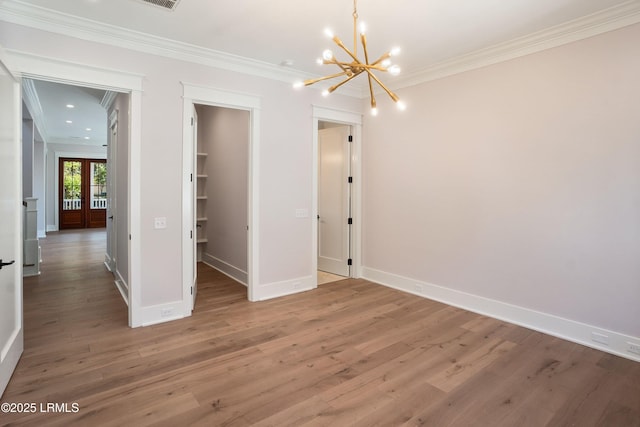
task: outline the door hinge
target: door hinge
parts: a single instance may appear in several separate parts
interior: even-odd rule
[[[350,135],[348,137],[348,142],[353,142],[353,137],[354,136]]]
[[[190,288],[191,294],[192,296],[193,294],[193,287]]]
[[[190,238],[193,239],[193,230],[190,230]]]
[[[347,265],[350,266],[352,265],[352,260],[350,257],[347,261]]]
[[[353,220],[352,218],[348,218],[348,225],[352,225],[353,224]]]
[[[351,176],[348,177],[348,182],[349,184],[353,183],[353,177]]]
[[[191,117],[191,126],[194,126],[194,119],[195,118]]]
[[[190,182],[193,182],[193,174],[190,174]]]

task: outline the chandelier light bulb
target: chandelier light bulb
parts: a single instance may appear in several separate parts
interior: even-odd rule
[[[332,51],[328,49],[327,49],[323,51],[322,56],[324,60],[328,61],[332,60],[334,56]]]
[[[391,49],[390,54],[392,56],[396,56],[400,54],[401,52],[401,48],[396,46]]]
[[[318,58],[317,57],[316,62],[319,65],[323,65],[324,63],[323,59],[322,58]]]
[[[328,38],[333,39],[334,35],[333,31],[329,28],[328,27],[324,29],[324,33]]]
[[[402,101],[398,101],[397,104],[398,109],[401,111],[405,111],[407,107],[405,103]]]
[[[401,69],[398,65],[394,64],[388,68],[389,73],[394,76],[400,75]]]
[[[371,110],[371,115],[373,116],[377,116],[378,114],[378,109],[375,107],[374,106]]]
[[[298,89],[302,88],[304,86],[304,82],[302,81],[297,81],[293,83],[293,88]]]
[[[328,97],[330,93],[328,89],[326,89],[322,91],[322,96],[324,97]]]
[[[388,58],[381,62],[381,64],[383,67],[388,68],[392,63],[390,59]]]
[[[359,26],[361,36],[362,34],[363,36],[366,32],[366,24],[363,22],[361,22]]]

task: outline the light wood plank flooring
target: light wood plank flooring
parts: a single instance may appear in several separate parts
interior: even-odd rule
[[[102,263],[105,234],[93,231],[54,233],[42,242],[44,257],[41,277],[24,279],[25,352],[1,402],[78,403],[78,413],[0,414],[1,425],[52,426],[196,426],[389,426],[410,425],[445,426],[640,426],[640,364],[522,328],[354,278],[324,285],[316,290],[260,303],[247,302],[245,288],[213,270],[200,265],[198,307],[191,318],[133,330],[127,327],[127,309]]]

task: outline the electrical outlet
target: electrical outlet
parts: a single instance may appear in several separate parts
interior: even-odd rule
[[[167,221],[166,217],[156,217],[154,220],[154,225],[155,229],[166,229],[167,227]]]
[[[609,345],[609,336],[596,332],[592,332],[591,337],[592,341],[603,344],[608,345]]]
[[[627,342],[627,351],[631,353],[634,353],[640,355],[640,343],[637,343]]]
[[[162,308],[160,313],[161,317],[165,318],[166,317],[170,317],[173,313],[173,308],[171,307],[167,308]]]
[[[415,291],[419,293],[422,293],[423,291],[423,286],[419,284],[416,284],[415,287]]]

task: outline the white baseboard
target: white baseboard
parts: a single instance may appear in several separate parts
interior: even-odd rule
[[[261,301],[306,291],[316,288],[314,280],[314,277],[310,276],[303,277],[277,282],[268,283],[259,285],[257,292],[258,297],[255,301]]]
[[[362,268],[362,277],[373,282],[392,288],[437,301],[521,326],[629,359],[640,362],[640,355],[635,354],[628,351],[629,344],[640,345],[640,337],[634,337],[594,326],[519,306],[463,292],[367,267]],[[592,337],[594,333],[608,340],[608,345],[593,341]]]
[[[178,301],[145,307],[140,307],[139,312],[139,320],[138,325],[133,325],[133,327],[140,326],[148,326],[180,319],[186,317],[183,313],[184,302],[182,300]]]
[[[37,231],[37,235],[38,239],[42,239],[46,238],[46,230],[40,229]]]
[[[129,288],[127,283],[123,278],[119,271],[118,271],[116,267],[116,270],[114,274],[115,278],[114,284],[120,293],[124,300],[128,307],[129,303],[129,297],[128,299],[129,292]]]
[[[202,262],[211,267],[221,272],[231,278],[247,286],[248,280],[248,274],[247,272],[228,263],[208,253],[202,253]]]
[[[50,224],[46,226],[46,232],[54,232],[58,231],[58,229],[56,225],[52,225]]]

